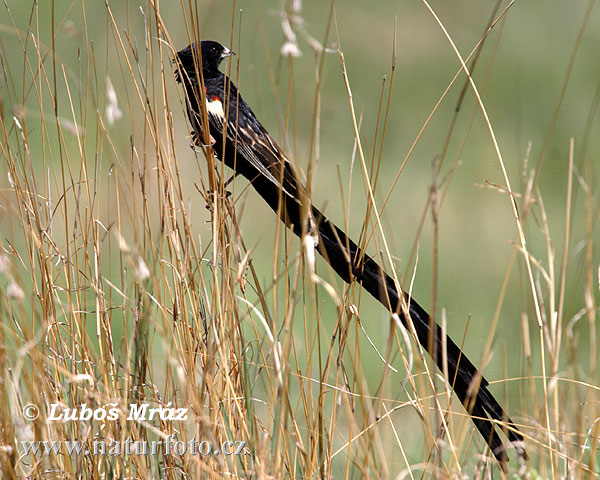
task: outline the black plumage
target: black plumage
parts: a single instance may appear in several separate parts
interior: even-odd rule
[[[195,45],[191,45],[177,53],[178,70],[175,78],[185,86],[188,114],[197,143],[204,144],[201,102],[205,97],[211,145],[217,157],[237,173],[247,178],[257,192],[297,235],[311,234],[315,236],[318,251],[345,282],[359,281],[365,289],[391,312],[397,313],[406,327],[407,320],[400,303],[405,300],[419,342],[434,359],[440,370],[444,371],[443,337],[446,343],[447,371],[455,393],[468,411],[476,427],[505,471],[508,457],[497,430],[503,429],[510,442],[514,443],[518,454],[527,459],[527,454],[520,444],[524,439],[514,424],[488,389],[488,382],[460,349],[431,318],[421,306],[404,292],[399,292],[393,279],[370,257],[355,244],[345,233],[313,206],[295,169],[282,150],[268,133],[240,95],[236,87],[219,69],[220,62],[232,53],[217,42],[202,40],[200,49]],[[202,95],[198,73],[202,75],[205,91]],[[197,68],[201,58],[202,68]]]

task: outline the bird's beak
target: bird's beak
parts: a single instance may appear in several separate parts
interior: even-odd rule
[[[224,47],[224,49],[222,53],[221,58],[222,59],[229,57],[233,55],[237,55],[232,51],[226,47]]]

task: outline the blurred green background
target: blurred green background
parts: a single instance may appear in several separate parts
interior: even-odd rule
[[[569,139],[574,138],[576,165],[591,164],[586,179],[594,189],[599,170],[600,137],[597,107],[600,78],[600,11],[593,9],[574,58],[573,54],[589,2],[551,0],[544,2],[516,2],[489,35],[474,74],[499,145],[514,192],[522,193],[531,171],[537,168],[567,73],[571,76],[549,140],[537,183],[546,211],[558,269],[564,235]],[[446,38],[423,2],[389,1],[368,2],[349,0],[335,3],[335,18],[325,44],[333,51],[325,56],[321,90],[318,170],[312,181],[314,202],[342,226],[345,212],[338,181],[338,169],[347,198],[355,136],[337,48],[343,51],[357,115],[362,117],[361,138],[367,160],[371,158],[383,77],[390,79],[395,18],[397,22],[397,58],[377,198],[380,205],[421,127],[460,66]],[[14,84],[18,93],[25,77],[29,86],[37,60],[28,28],[31,16],[37,17],[35,37],[50,47],[52,30],[61,29],[54,45],[57,62],[70,78],[110,76],[124,117],[106,127],[114,144],[101,150],[99,173],[107,177],[117,157],[128,157],[133,144],[140,155],[145,152],[144,120],[115,31],[130,50],[139,52],[140,64],[132,67],[140,78],[165,68],[166,88],[175,129],[176,157],[193,216],[193,227],[202,238],[210,239],[209,213],[195,188],[198,167],[189,148],[189,126],[180,102],[181,92],[171,76],[173,54],[165,44],[145,32],[145,24],[157,21],[146,2],[41,2],[36,6],[21,0],[10,0],[3,6],[1,50],[5,84]],[[518,242],[516,225],[507,195],[481,186],[487,182],[505,185],[488,129],[469,88],[440,175],[445,178],[455,160],[460,161],[441,206],[439,232],[438,309],[447,309],[449,332],[459,343],[471,314],[466,351],[478,364],[514,244]],[[318,58],[302,31],[323,43],[331,5],[320,1],[298,2],[296,33],[302,55],[290,60],[279,55],[283,43],[282,10],[292,11],[293,4],[274,1],[219,1],[195,3],[201,37],[229,45],[238,53],[230,67],[244,97],[268,129],[305,171],[309,160]],[[387,238],[401,272],[405,271],[431,186],[434,164],[441,154],[465,79],[462,74],[425,130],[396,185],[383,215]],[[521,256],[512,274],[497,333],[497,345],[507,348],[509,373],[517,376],[521,366],[520,313],[528,311],[532,333],[537,329]],[[431,1],[431,5],[465,58],[483,36],[495,2],[463,1]],[[246,193],[242,226],[246,244],[252,248],[254,262],[266,284],[272,268],[273,230],[278,220],[253,192]],[[566,300],[567,319],[581,308],[583,303],[584,195],[576,187]],[[418,241],[419,260],[413,293],[426,307],[430,304],[432,260],[431,214]],[[183,18],[190,18],[187,4],[161,2],[161,20],[177,50],[190,42]],[[45,149],[38,123],[43,115],[52,115],[52,104],[47,99],[41,111],[37,96],[29,93],[25,103],[30,137],[40,150],[31,152],[35,163]],[[365,193],[357,156],[353,169],[350,234],[357,237],[364,217]],[[380,347],[384,345],[389,330],[385,312],[377,306],[363,311],[363,323]],[[526,232],[530,252],[547,267],[546,246],[537,216]],[[0,215],[3,242],[20,238],[7,208]],[[57,71],[60,116],[72,118],[62,71]],[[78,143],[75,135],[63,139],[75,166],[78,162]],[[2,93],[5,122],[21,106]],[[164,64],[148,62],[144,50],[163,50]],[[503,376],[500,358],[486,368],[487,377]],[[91,162],[98,150],[92,140],[84,148]],[[593,238],[597,239],[597,194],[592,217]],[[104,91],[88,91],[102,109]],[[77,103],[72,108],[81,123],[85,113]],[[7,190],[9,180],[2,164],[2,188]],[[111,198],[107,198],[104,213],[111,219]],[[463,143],[463,138],[474,110],[474,122]],[[234,42],[230,45],[231,25],[235,14]],[[577,354],[587,359],[587,342]],[[51,64],[50,54],[42,62],[47,69]],[[95,58],[91,71],[89,62],[92,50]],[[47,88],[38,77],[36,88]],[[29,43],[24,63],[24,41]],[[149,89],[161,90],[160,81]],[[156,112],[162,115],[164,106],[159,104]],[[323,265],[318,270],[329,279]],[[368,310],[374,318],[365,321]]]

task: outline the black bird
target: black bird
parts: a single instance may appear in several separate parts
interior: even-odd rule
[[[440,370],[444,370],[443,340],[445,336],[448,375],[454,391],[471,416],[472,420],[505,472],[508,459],[504,445],[497,432],[502,430],[515,447],[518,454],[527,460],[527,455],[521,444],[523,437],[512,421],[488,389],[488,382],[460,349],[432,319],[426,311],[406,293],[398,290],[393,279],[339,228],[312,205],[305,188],[294,167],[280,147],[268,133],[239,93],[236,87],[219,69],[220,62],[234,53],[215,41],[202,41],[200,46],[193,44],[177,53],[175,78],[185,86],[187,111],[197,146],[211,146],[217,157],[236,172],[247,178],[257,192],[297,236],[314,235],[317,250],[345,282],[357,281],[390,312],[397,313],[404,325],[408,326],[407,319],[401,306],[402,298],[406,304],[419,342],[432,357]],[[204,99],[208,122],[208,135],[204,135],[201,104]],[[204,93],[200,87],[203,83]]]

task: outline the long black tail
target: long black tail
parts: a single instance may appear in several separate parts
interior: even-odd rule
[[[318,240],[317,251],[346,283],[357,281],[390,312],[397,313],[403,324],[408,327],[407,319],[401,307],[401,297],[405,301],[419,342],[435,361],[441,372],[447,367],[450,382],[457,396],[470,415],[476,427],[505,472],[508,458],[503,443],[498,434],[499,429],[503,430],[509,441],[513,443],[519,455],[527,460],[527,455],[521,444],[523,437],[514,424],[488,389],[488,382],[460,349],[420,305],[407,294],[398,292],[393,279],[340,229],[315,207],[310,206]],[[292,230],[298,237],[307,231],[300,226],[307,224],[303,205],[309,200],[302,201],[304,186],[296,187],[300,182],[291,180],[295,175],[284,165],[283,182],[291,195],[286,194],[279,188],[256,172],[246,172],[238,166],[237,170],[249,179],[257,192]],[[445,336],[446,350],[444,355],[442,340]]]
[[[403,298],[406,303],[419,342],[428,353],[434,358],[439,369],[444,371],[446,359],[449,379],[457,396],[470,414],[475,425],[499,462],[505,468],[507,457],[504,446],[497,432],[498,422],[500,426],[510,424],[510,429],[503,428],[510,442],[515,442],[518,453],[526,459],[526,451],[518,444],[524,439],[511,420],[488,389],[488,382],[460,349],[432,319],[429,314],[413,299],[403,292]],[[367,291],[390,311],[398,313],[403,324],[408,327],[407,320],[401,307],[401,298],[394,281],[374,260],[363,252],[346,234],[313,206],[312,210],[318,225],[319,252],[344,281],[349,282],[353,279],[357,280]],[[442,338],[446,336],[446,356],[442,351]]]

